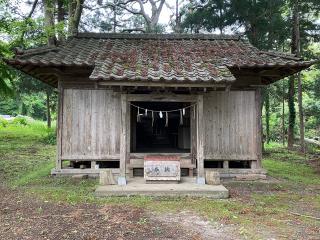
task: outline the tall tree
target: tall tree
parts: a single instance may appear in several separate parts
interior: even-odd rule
[[[145,21],[146,28],[146,32],[156,32],[158,29],[158,24],[160,15],[166,0],[123,0],[109,1],[103,2],[103,0],[99,0],[98,2],[101,6],[102,7],[109,7],[111,6],[118,7],[134,15],[137,15],[142,16]],[[151,8],[151,12],[150,15],[146,9],[146,3],[147,5],[148,3]]]
[[[198,32],[201,28],[210,31],[219,30],[220,34],[223,34],[225,28],[235,23],[235,18],[233,18],[233,9],[231,8],[232,4],[230,0],[213,0],[203,1],[194,1],[184,7],[183,11],[186,15],[183,24],[184,27],[191,30],[191,32]]]
[[[292,3],[292,32],[291,51],[293,55],[300,56],[300,30],[299,26],[300,22],[299,3],[299,0],[294,0]],[[295,90],[294,92],[295,84],[295,76],[291,76],[289,80],[289,94],[288,98],[289,110],[289,117],[288,140],[288,148],[291,149],[293,148],[294,138],[295,116],[296,117],[294,100],[295,96]],[[303,123],[302,102],[302,96],[301,81],[300,74],[297,75],[298,81],[299,110],[300,122],[300,135],[303,127]],[[300,145],[304,150],[304,142]],[[305,140],[302,138],[302,142]]]
[[[48,45],[51,46],[56,44],[57,38],[56,40],[55,25],[55,14],[54,16],[55,10],[55,2],[52,0],[43,0],[44,12],[44,16],[45,30],[48,40]]]
[[[292,45],[294,45],[293,50],[295,50],[295,54],[300,57],[300,50],[301,46],[300,39],[300,23],[299,0],[296,0],[294,5],[293,22],[293,30]],[[299,119],[300,140],[300,150],[301,152],[305,152],[304,133],[304,118],[302,101],[302,88],[301,75],[299,72],[296,76],[298,81],[298,99]]]
[[[52,0],[43,0],[45,23],[46,30],[48,39],[48,46],[52,46],[56,45],[57,39],[56,40],[55,23],[55,2]],[[50,86],[43,88],[46,93],[46,98],[47,118],[47,124],[48,128],[51,128],[51,112],[50,99],[52,94],[52,90]]]
[[[71,36],[77,34],[79,30],[79,25],[83,9],[84,0],[69,0],[68,5],[68,32],[69,36]]]

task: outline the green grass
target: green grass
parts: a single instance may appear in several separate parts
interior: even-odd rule
[[[262,163],[264,168],[267,170],[269,175],[279,179],[286,180],[291,183],[295,184],[316,185],[320,185],[320,179],[319,175],[314,168],[307,164],[310,157],[308,153],[304,154],[298,153],[294,151],[290,151],[283,147],[283,145],[278,143],[271,143],[265,145],[266,154],[265,155]]]
[[[288,226],[284,224],[284,220],[294,218],[288,212],[298,207],[301,203],[309,205],[311,210],[320,208],[320,197],[315,195],[306,195],[300,192],[311,186],[320,185],[319,175],[306,162],[307,156],[288,151],[278,144],[273,144],[266,147],[267,152],[263,161],[263,167],[267,169],[270,176],[277,178],[280,182],[272,183],[254,182],[242,183],[238,182],[228,183],[227,187],[234,191],[245,189],[251,194],[235,196],[227,200],[212,200],[204,198],[171,198],[131,197],[120,197],[98,198],[94,197],[94,191],[97,185],[97,180],[93,179],[79,180],[65,177],[61,178],[50,177],[50,171],[54,166],[56,147],[47,141],[47,137],[50,133],[54,133],[55,129],[48,130],[43,122],[34,122],[24,126],[12,125],[0,128],[0,179],[10,187],[22,189],[27,193],[47,201],[58,202],[63,202],[71,204],[87,203],[115,205],[129,205],[145,209],[153,212],[162,213],[188,211],[205,217],[211,221],[222,221],[239,225],[239,234],[255,240],[259,231],[256,221],[266,224],[270,227],[285,232]],[[318,223],[310,223],[304,218],[299,219],[312,226]]]
[[[311,168],[311,167],[304,164],[300,164],[287,162],[283,162],[271,159],[265,159],[263,162],[263,167],[268,170],[268,174],[271,176],[282,179],[288,180],[289,182],[296,183],[305,184],[320,185],[320,179],[319,174],[316,173],[314,169]]]

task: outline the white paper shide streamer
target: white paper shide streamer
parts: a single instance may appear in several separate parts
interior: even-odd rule
[[[154,125],[155,113],[157,113],[159,114],[159,118],[161,118],[165,117],[165,127],[168,127],[169,121],[169,113],[174,112],[179,112],[180,117],[179,124],[182,125],[183,125],[183,119],[186,114],[186,109],[190,108],[193,112],[193,118],[195,118],[196,112],[196,107],[195,109],[196,104],[191,105],[180,109],[168,110],[162,111],[164,110],[152,110],[140,107],[136,105],[132,104],[130,105],[136,108],[137,108],[137,122],[140,123],[141,121],[141,116],[148,116],[148,113],[151,112],[152,126],[153,127]],[[141,111],[140,110],[144,111],[144,114],[139,112]]]

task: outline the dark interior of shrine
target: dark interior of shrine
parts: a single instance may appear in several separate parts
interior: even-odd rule
[[[185,153],[190,152],[190,114],[193,108],[189,108],[190,103],[174,102],[132,102],[131,109],[131,152],[142,153]]]

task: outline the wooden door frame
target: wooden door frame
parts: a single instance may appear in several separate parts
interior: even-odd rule
[[[118,180],[118,184],[122,185],[126,184],[126,163],[128,163],[130,154],[131,139],[130,102],[144,102],[148,101],[153,102],[188,102],[197,104],[197,116],[196,120],[197,138],[196,136],[197,142],[197,152],[197,184],[205,184],[204,171],[204,134],[203,111],[203,95],[196,95],[174,94],[121,94],[121,126],[120,149],[120,174]]]

